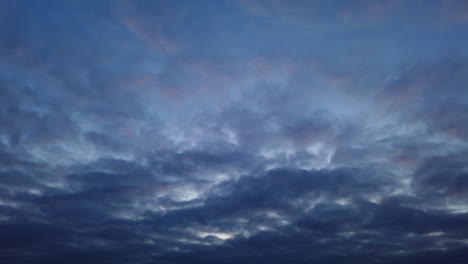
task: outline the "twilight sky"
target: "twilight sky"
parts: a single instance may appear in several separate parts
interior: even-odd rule
[[[0,264],[37,263],[162,264],[196,263],[381,264],[462,264],[468,256],[468,1],[460,0],[289,0],[98,0],[5,0],[0,2]]]

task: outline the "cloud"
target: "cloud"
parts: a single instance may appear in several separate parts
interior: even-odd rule
[[[430,133],[442,133],[448,136],[455,137],[463,140],[465,136],[464,129],[463,115],[467,101],[466,93],[461,88],[467,79],[466,70],[466,60],[461,56],[460,58],[442,58],[436,62],[425,65],[418,65],[413,67],[405,72],[379,95],[379,101],[384,102],[384,106],[391,111],[403,108],[406,113],[404,119],[419,122],[426,126]],[[398,110],[396,114],[402,114]]]
[[[458,153],[445,156],[437,156],[428,158],[416,172],[412,183],[415,185],[416,189],[432,196],[459,197],[464,197],[468,191],[468,178],[465,157],[467,153]]]
[[[467,66],[461,15],[464,5],[455,1],[433,2],[369,1],[214,1],[210,2],[160,1],[56,1],[41,4],[19,1],[0,3],[0,216],[0,262],[11,263],[313,263],[458,263],[466,257],[467,235],[467,126]],[[453,12],[455,22],[445,16]]]
[[[379,2],[364,0],[354,1],[350,3],[338,1],[315,1],[317,2],[301,1],[290,2],[289,1],[239,1],[240,4],[248,13],[261,16],[266,17],[272,22],[285,22],[295,25],[316,28],[327,28],[326,23],[334,25],[344,23],[348,23],[360,25],[371,24],[371,22],[388,22],[388,17],[400,15],[397,12],[406,4],[401,1],[379,1]]]
[[[462,23],[466,23],[468,20],[468,6],[465,1],[457,0],[444,0],[446,1],[442,1],[442,11],[446,17],[447,20],[454,22]]]

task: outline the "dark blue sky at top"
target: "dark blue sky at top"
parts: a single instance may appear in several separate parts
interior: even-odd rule
[[[458,0],[419,1],[387,0],[314,1],[294,0],[168,1],[119,0],[85,1],[71,0],[23,1],[7,0],[0,2],[0,263],[120,263],[131,264],[164,263],[398,263],[465,263],[468,252],[468,1]]]

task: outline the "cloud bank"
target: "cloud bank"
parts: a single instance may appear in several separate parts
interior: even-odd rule
[[[468,256],[468,66],[466,3],[462,1],[245,1],[54,1],[7,1],[0,4],[0,263],[10,263],[331,263],[462,263]]]

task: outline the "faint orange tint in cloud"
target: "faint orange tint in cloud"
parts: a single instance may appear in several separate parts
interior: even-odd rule
[[[404,2],[400,0],[383,0],[379,1],[371,0],[359,0],[357,1],[346,1],[344,5],[339,8],[339,12],[342,17],[346,20],[363,20],[376,21],[387,18],[387,17],[395,12],[399,8],[403,6]]]
[[[468,23],[468,1],[464,0],[444,0],[443,2],[442,0],[442,5],[441,9],[443,14],[446,18],[447,20],[455,22]]]
[[[162,19],[146,19],[140,14],[137,8],[138,1],[131,1],[123,0],[117,2],[113,9],[123,25],[139,39],[147,43],[152,47],[162,52],[171,53],[178,52],[179,46],[167,36],[164,31],[164,23],[170,23],[170,21],[165,21]],[[170,13],[162,17],[163,18],[169,17]]]

